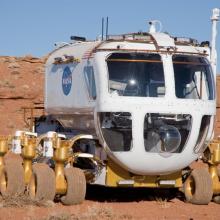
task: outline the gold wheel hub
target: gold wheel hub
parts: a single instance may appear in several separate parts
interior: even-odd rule
[[[29,194],[32,199],[35,198],[36,194],[36,189],[37,183],[36,176],[33,174],[31,177],[29,185]]]
[[[1,193],[2,192],[6,192],[7,188],[7,175],[5,171],[3,171],[1,175],[0,182]]]
[[[191,177],[188,177],[185,183],[185,194],[191,197],[192,197],[195,192],[195,182],[193,178],[194,177],[189,176]]]

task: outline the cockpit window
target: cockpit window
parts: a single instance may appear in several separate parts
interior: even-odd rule
[[[149,97],[163,97],[165,94],[165,88],[164,73],[161,58],[159,54],[135,53],[113,53],[107,60],[108,69],[109,77],[109,91],[120,96],[126,96]]]
[[[190,56],[176,55],[174,56],[173,57],[174,73],[175,81],[175,90],[177,98],[192,99],[214,100],[214,97],[213,76],[211,68],[209,63],[206,58],[202,57]]]

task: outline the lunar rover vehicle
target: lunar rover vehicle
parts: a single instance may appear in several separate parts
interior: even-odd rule
[[[25,180],[25,184],[33,198],[41,196],[52,199],[59,196],[64,204],[73,204],[81,202],[85,198],[86,183],[114,187],[178,188],[184,192],[187,201],[196,204],[207,204],[214,198],[218,198],[220,193],[220,172],[217,167],[220,162],[220,140],[213,140],[213,130],[216,108],[216,97],[215,88],[217,59],[216,46],[216,24],[219,19],[219,9],[214,9],[212,17],[212,37],[211,46],[207,40],[200,43],[194,39],[182,37],[174,37],[168,34],[157,31],[158,21],[150,21],[150,31],[117,35],[107,35],[105,39],[98,39],[94,41],[89,41],[81,37],[71,37],[72,42],[59,45],[50,54],[46,63],[45,84],[45,101],[44,106],[47,114],[34,119],[33,133],[17,132],[12,141],[12,152],[22,154]],[[189,165],[200,157],[209,165],[209,169],[189,169]],[[1,192],[7,191],[7,179],[2,170],[1,181]],[[51,192],[42,192],[50,188]]]

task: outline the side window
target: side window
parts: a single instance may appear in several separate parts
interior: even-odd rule
[[[90,98],[92,98],[94,101],[96,98],[96,86],[95,82],[94,71],[92,66],[85,66],[84,69],[84,75],[86,83]]]
[[[191,99],[214,100],[215,94],[213,76],[212,70],[209,63],[207,59],[203,57],[194,56],[180,55],[174,55],[173,58],[174,72],[175,82],[176,94],[177,98]]]

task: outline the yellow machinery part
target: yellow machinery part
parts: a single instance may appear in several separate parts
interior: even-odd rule
[[[158,176],[156,175],[143,176],[141,175],[134,175],[121,167],[120,167],[115,163],[111,160],[109,158],[107,165],[106,181],[106,185],[112,187],[118,187],[121,180],[122,181],[130,180],[134,183],[130,186],[129,182],[127,186],[138,187],[142,187],[161,188],[174,187],[178,188],[182,187],[182,171],[179,171],[171,174]],[[160,184],[161,179],[163,181],[172,181],[176,183],[171,185],[169,184]],[[125,185],[122,186],[126,186],[126,183]]]
[[[55,171],[56,189],[56,193],[61,195],[66,193],[67,189],[67,184],[64,173],[64,165],[66,161],[67,163],[68,157],[68,152],[69,150],[68,143],[69,142],[60,140],[60,138],[57,138],[56,148],[55,151],[54,155],[55,167]]]
[[[36,138],[30,138],[26,136],[25,137],[22,144],[22,154],[23,160],[24,172],[25,184],[28,185],[30,181],[32,174],[32,160],[35,158],[36,154]]]
[[[209,168],[209,172],[211,176],[212,180],[213,194],[216,195],[220,194],[220,183],[218,174],[218,170],[217,166],[210,165]]]
[[[209,144],[208,149],[210,153],[209,158],[206,159],[208,159],[208,163],[213,165],[217,165],[220,164],[220,139],[216,139],[218,140],[214,140]]]
[[[0,173],[1,173],[3,169],[4,163],[3,159],[5,154],[7,153],[8,149],[8,139],[5,137],[0,137]]]
[[[212,141],[209,145],[205,153],[206,160],[209,166],[209,172],[211,176],[212,180],[213,190],[213,194],[216,195],[220,194],[220,178],[218,170],[219,169],[218,166],[220,163],[220,138],[217,139]]]

